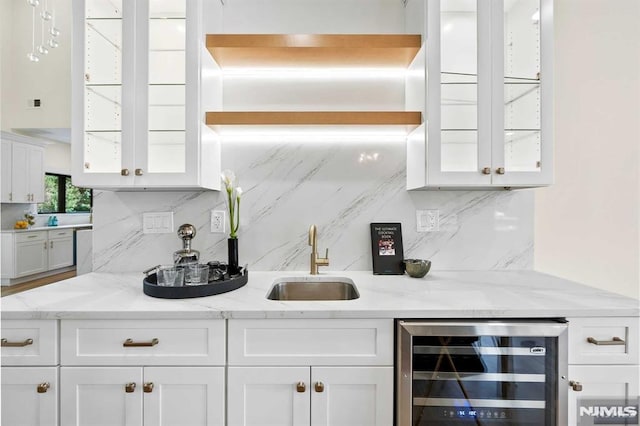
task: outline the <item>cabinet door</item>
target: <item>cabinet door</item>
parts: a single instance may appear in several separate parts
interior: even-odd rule
[[[144,367],[144,426],[224,426],[225,394],[224,367]]]
[[[12,196],[12,202],[25,203],[30,202],[30,196],[28,180],[29,178],[28,167],[29,151],[29,147],[24,144],[14,143],[12,147],[12,170],[11,174]]]
[[[12,174],[12,146],[11,142],[1,141],[1,179],[0,202],[7,203],[12,201],[12,179],[11,181]]]
[[[640,367],[636,365],[622,366],[594,365],[582,366],[569,365],[569,380],[579,382],[582,386],[581,391],[575,391],[569,386],[568,411],[569,425],[576,425],[579,414],[580,405],[586,406],[590,400],[595,405],[621,405],[618,403],[606,402],[612,400],[627,401],[632,405],[636,405],[639,392]]]
[[[58,367],[2,367],[1,391],[2,397],[1,424],[6,425],[53,426],[58,425]]]
[[[72,144],[72,172],[74,185],[84,187],[113,187],[132,186],[134,181],[133,135],[135,102],[134,87],[134,33],[135,1],[79,0],[74,3],[73,11],[72,94],[72,139],[78,143]]]
[[[31,195],[30,200],[35,203],[44,202],[44,149],[37,147],[29,147],[28,156],[28,193]]]
[[[493,57],[492,106],[492,181],[495,186],[547,185],[552,183],[552,154],[553,110],[552,104],[553,48],[553,0],[493,0],[492,23]]]
[[[427,102],[426,115],[430,121],[427,130],[427,185],[432,186],[490,186],[492,175],[484,170],[491,166],[491,5],[489,1],[463,0],[427,1],[427,39],[426,43],[427,67]]]
[[[228,404],[227,409],[228,425],[259,426],[310,426],[310,371],[309,367],[229,367],[227,386]]]
[[[348,425],[353,426],[384,426],[393,424],[393,367],[312,367],[311,382],[312,426]]]
[[[19,277],[47,271],[48,267],[47,248],[48,242],[46,241],[29,241],[16,243],[15,257],[16,273],[16,277]]]
[[[134,367],[60,367],[61,396],[60,400],[61,414],[61,424],[67,426],[101,425],[106,426],[142,426],[142,368]]]
[[[73,265],[73,238],[63,238],[61,239],[53,239],[49,240],[48,259],[48,269],[50,270],[69,266]]]

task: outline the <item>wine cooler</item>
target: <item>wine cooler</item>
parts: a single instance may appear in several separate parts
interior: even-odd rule
[[[543,426],[564,426],[567,418],[567,325],[564,320],[534,321],[487,321],[483,322],[396,320],[396,426],[454,426],[458,425]]]

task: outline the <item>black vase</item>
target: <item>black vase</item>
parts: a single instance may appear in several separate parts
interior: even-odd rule
[[[230,274],[234,274],[238,272],[238,238],[228,238],[228,269]]]

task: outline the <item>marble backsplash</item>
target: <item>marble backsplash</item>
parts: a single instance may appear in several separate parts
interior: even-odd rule
[[[235,170],[243,190],[239,236],[239,255],[241,264],[247,263],[252,270],[309,270],[308,228],[312,223],[318,226],[318,247],[321,254],[329,248],[330,266],[322,270],[372,270],[369,222],[402,222],[405,257],[432,259],[434,269],[482,270],[487,269],[531,269],[533,264],[533,231],[534,193],[528,190],[510,191],[405,191],[406,154],[402,143],[378,142],[262,142],[235,141],[222,143],[223,169]],[[142,213],[174,211],[174,228],[185,222],[197,226],[197,235],[191,246],[200,251],[202,260],[227,260],[227,235],[210,233],[210,210],[227,210],[222,192],[118,192],[94,191],[94,270],[103,272],[140,271],[159,263],[171,263],[172,252],[182,247],[176,234],[142,234]],[[439,232],[416,233],[416,215],[418,210],[437,209],[441,212]]]

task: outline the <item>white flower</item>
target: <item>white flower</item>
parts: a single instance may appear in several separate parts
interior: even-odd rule
[[[236,177],[234,172],[230,170],[224,170],[221,174],[221,178],[227,190],[232,189],[235,184],[236,180]]]
[[[236,190],[236,194],[238,199],[240,198],[243,191],[241,187],[237,187]]]

